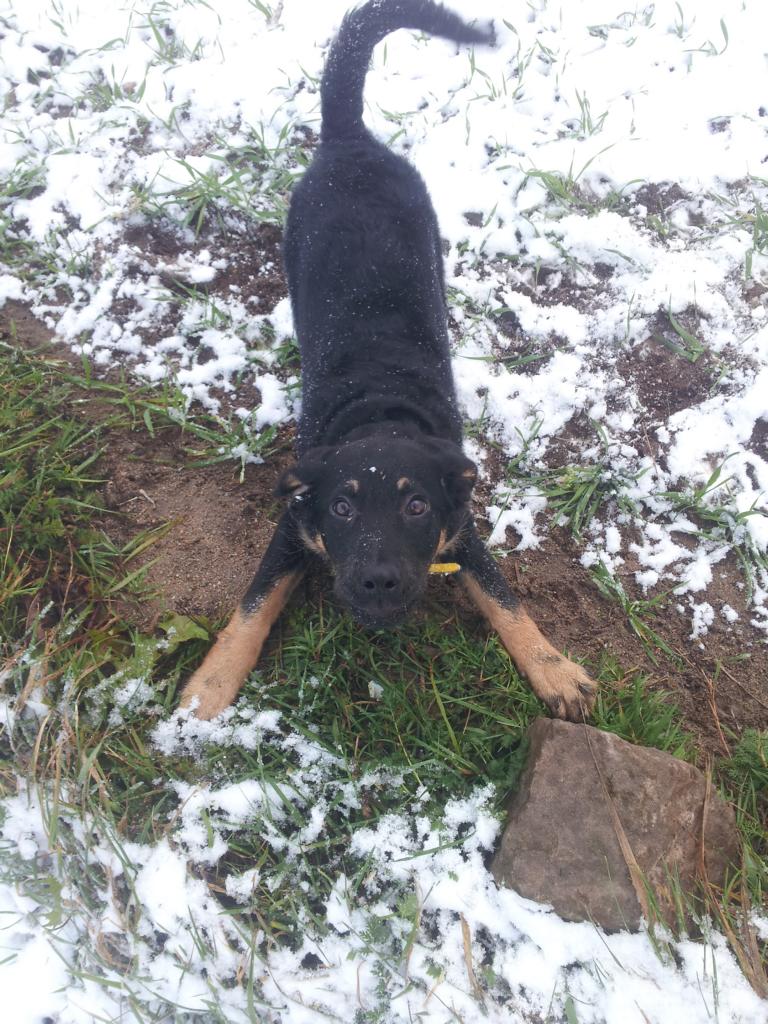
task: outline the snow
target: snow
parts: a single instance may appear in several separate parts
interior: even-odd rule
[[[110,883],[86,904],[80,901],[63,859],[47,860],[45,809],[38,792],[24,789],[6,802],[0,834],[9,854],[56,876],[69,909],[65,923],[48,918],[24,891],[24,880],[0,883],[0,908],[5,912],[0,973],[5,993],[14,993],[18,1024],[39,1024],[46,1015],[60,1024],[85,1024],[100,1016],[110,1020],[126,1010],[134,982],[106,960],[99,965],[110,983],[100,990],[87,976],[90,935],[110,935],[141,968],[140,991],[155,1009],[163,999],[183,1006],[203,1020],[212,991],[232,1024],[249,1021],[249,997],[260,1019],[291,1023],[352,1018],[362,1006],[388,1022],[463,1020],[468,1023],[530,1020],[532,1015],[563,1014],[566,998],[576,1001],[579,1021],[704,1024],[712,1019],[742,1024],[768,1022],[768,1006],[751,991],[723,937],[704,922],[705,941],[626,933],[606,934],[590,923],[564,923],[550,910],[497,886],[484,864],[501,827],[493,811],[494,788],[487,785],[437,806],[421,788],[406,813],[384,813],[369,825],[355,824],[342,863],[335,859],[323,916],[304,922],[297,947],[268,943],[238,927],[238,919],[214,898],[200,871],[214,863],[239,836],[259,834],[270,846],[282,841],[285,858],[225,875],[224,889],[241,907],[258,907],[260,887],[307,886],[303,852],[327,836],[327,805],[351,820],[367,788],[398,789],[403,778],[385,771],[353,778],[342,761],[314,742],[262,718],[261,755],[277,749],[297,755],[281,777],[250,779],[222,786],[169,784],[178,801],[157,824],[162,835],[152,844],[122,843],[105,822],[63,799],[57,828],[87,837],[91,865],[101,864]],[[196,750],[233,741],[241,728],[253,728],[252,708],[231,710],[225,723],[201,723]],[[173,729],[181,736],[191,720],[180,711],[158,727],[158,738]],[[485,997],[478,999],[468,973],[467,940],[475,975],[485,963]],[[232,980],[252,973],[256,982],[252,996]],[[76,964],[86,971],[76,983],[70,975]]]
[[[24,288],[22,281],[18,278],[10,274],[0,274],[0,307],[9,299],[19,300],[23,298]]]
[[[466,418],[484,426],[467,446],[484,463],[491,443],[535,474],[576,416],[601,428],[608,444],[581,449],[582,463],[605,459],[605,472],[619,475],[634,512],[609,502],[586,532],[581,562],[677,595],[694,643],[705,643],[710,628],[739,630],[746,644],[768,640],[768,577],[758,569],[742,608],[726,603],[712,590],[732,545],[763,555],[768,551],[768,459],[751,440],[768,419],[768,251],[756,234],[755,209],[766,207],[765,4],[680,5],[668,0],[634,8],[609,0],[537,2],[503,11],[490,0],[453,0],[467,18],[495,17],[498,46],[473,53],[402,31],[377,49],[366,87],[366,122],[418,166],[429,186],[444,237],[459,400]],[[285,0],[266,14],[247,0],[156,5],[165,31],[152,32],[143,5],[89,0],[53,7],[45,0],[0,0],[1,177],[15,183],[26,173],[39,185],[0,193],[3,218],[41,257],[45,272],[0,263],[0,304],[23,301],[63,344],[87,355],[100,372],[124,366],[149,383],[176,382],[186,397],[216,412],[225,394],[258,432],[296,416],[298,381],[279,370],[278,350],[294,330],[287,299],[267,309],[258,287],[222,286],[252,225],[243,209],[278,222],[286,193],[279,176],[301,173],[291,141],[296,125],[319,129],[317,82],[327,44],[349,0]],[[387,992],[389,1020],[514,1020],[575,1001],[579,1021],[757,1022],[768,1019],[719,934],[673,944],[679,966],[657,954],[646,936],[605,936],[592,926],[564,924],[549,911],[496,888],[481,859],[497,832],[486,790],[470,801],[446,804],[437,823],[418,806],[353,833],[349,855],[369,872],[366,893],[340,869],[326,905],[326,932],[308,926],[301,949],[274,948],[257,968],[266,1019],[314,1023],[324,1011],[348,1021]],[[235,1022],[249,1019],[243,989],[231,981],[247,975],[248,945],[192,868],[220,862],[233,829],[255,826],[294,868],[304,847],[323,837],[329,804],[316,795],[322,782],[347,809],[359,803],[363,780],[350,783],[337,759],[307,738],[284,732],[279,712],[241,710],[207,724],[183,715],[158,722],[153,739],[163,756],[196,756],[210,743],[252,752],[275,743],[296,765],[284,786],[302,822],[294,829],[275,790],[263,781],[176,791],[178,815],[155,845],[131,845],[128,865],[94,821],[95,849],[117,879],[128,873],[147,922],[170,937],[160,949],[147,933],[129,938],[148,985],[202,1015],[210,998],[194,928],[208,928],[222,1013]],[[116,976],[112,995],[82,973],[74,983],[75,951],[88,937],[116,927],[117,909],[105,886],[101,910],[71,907],[64,924],[51,923],[21,882],[1,882],[3,990],[21,1024],[118,1019],[127,1010],[126,982]],[[661,312],[683,318],[690,313],[716,373],[699,399],[666,415],[617,372],[622,359],[653,359],[646,345]],[[183,219],[185,197],[204,181],[226,181],[229,156],[257,138],[270,158],[251,191],[232,184],[216,244],[180,227],[174,256],[162,256],[131,240],[163,211]],[[544,542],[548,501],[535,487],[502,484],[487,509],[494,545],[522,550]],[[23,864],[47,864],[46,813],[38,794],[23,787],[3,803],[3,840]],[[438,939],[417,938],[407,964],[412,990],[365,937],[375,918],[407,935],[410,923],[397,915],[406,895],[428,916]],[[469,927],[475,964],[488,949],[494,975],[510,986],[515,1011],[494,999],[481,1008],[467,976],[462,919]],[[498,366],[487,357],[516,353],[492,314],[502,308],[515,314],[527,346],[547,357],[528,367]],[[667,495],[696,488],[702,507],[722,510],[721,524],[705,533]],[[126,679],[113,694],[112,724],[153,699],[141,679]],[[227,893],[243,904],[266,878],[256,868],[227,877]],[[262,398],[252,411],[237,396],[243,381]],[[663,217],[646,183],[670,194]],[[185,303],[168,291],[169,277],[190,289]],[[4,699],[1,716],[11,729],[17,712]],[[323,969],[301,966],[311,950]],[[258,459],[240,446],[232,456]],[[681,356],[679,375],[693,372]],[[34,700],[26,713],[46,713]]]

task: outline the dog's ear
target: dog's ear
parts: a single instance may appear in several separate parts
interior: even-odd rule
[[[297,464],[284,472],[278,481],[274,492],[276,497],[291,499],[301,497],[310,490],[324,469],[326,456],[333,448],[325,446],[312,449],[305,453]]]
[[[440,468],[443,486],[449,498],[454,505],[463,505],[468,502],[477,479],[477,467],[471,460],[464,455],[459,446],[452,442],[441,438],[430,438],[428,444],[437,457]]]

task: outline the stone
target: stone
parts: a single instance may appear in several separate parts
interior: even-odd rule
[[[529,758],[518,788],[509,803],[507,824],[490,868],[497,882],[537,902],[550,904],[558,915],[569,921],[592,920],[608,931],[641,928],[644,914],[643,901],[653,918],[675,927],[679,924],[674,879],[691,899],[702,895],[701,846],[707,779],[697,768],[663,752],[633,744],[587,725],[538,718],[529,729]],[[708,797],[703,840],[703,856],[707,881],[716,888],[721,887],[728,869],[740,863],[740,842],[733,810],[711,787]],[[690,914],[686,911],[686,925],[691,928]],[[634,880],[628,864],[634,864]]]

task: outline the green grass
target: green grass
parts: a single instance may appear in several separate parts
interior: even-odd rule
[[[768,252],[768,200],[766,196],[767,179],[751,175],[724,194],[709,194],[708,198],[723,211],[722,218],[713,216],[710,229],[713,236],[744,232],[751,236],[752,244],[745,254],[744,275],[746,282],[753,278],[753,267],[755,255],[765,256]]]
[[[607,110],[598,115],[593,114],[589,100],[586,93],[579,93],[578,88],[575,93],[580,112],[580,116],[577,122],[575,132],[577,138],[584,139],[600,132],[608,115]]]
[[[628,742],[661,750],[681,759],[692,761],[696,758],[696,746],[693,736],[682,726],[681,715],[670,694],[651,689],[645,676],[639,672],[628,676],[611,656],[605,656],[598,675],[604,685],[599,691],[592,723],[598,728],[615,734]]]
[[[602,148],[591,157],[576,171],[572,162],[567,173],[558,171],[535,168],[526,171],[526,178],[537,180],[546,189],[549,198],[555,205],[554,216],[558,216],[557,207],[567,212],[578,210],[591,215],[603,210],[610,210],[618,208],[626,191],[642,179],[632,179],[619,188],[610,190],[602,197],[588,189],[582,180],[585,173],[594,162],[612,146],[608,145]],[[577,93],[581,113],[575,134],[580,137],[589,136],[600,131],[606,115],[601,115],[596,120],[592,117],[586,97]]]
[[[715,468],[706,482],[685,489],[661,492],[659,496],[670,504],[671,509],[675,514],[689,516],[698,528],[696,535],[717,544],[726,544],[734,554],[742,570],[746,588],[747,602],[751,600],[756,583],[763,585],[768,581],[768,558],[755,541],[747,526],[749,520],[756,516],[765,518],[768,514],[760,495],[747,509],[739,510],[730,499],[731,495],[728,485],[730,478],[723,475],[729,456]]]
[[[736,809],[740,831],[745,838],[744,863],[745,882],[757,906],[764,906],[768,895],[768,806],[768,730],[747,729],[736,743],[730,757],[723,759],[718,766],[718,777],[721,785]]]
[[[99,480],[96,468],[103,437],[102,428],[66,412],[65,406],[72,395],[72,386],[40,362],[33,362],[6,348],[0,354],[0,547],[0,630],[6,638],[14,637],[28,612],[50,601],[78,607],[106,599],[124,586],[133,551],[114,548],[104,533],[90,527],[93,517],[104,511],[96,494]]]
[[[642,643],[647,655],[654,664],[658,664],[658,652],[663,653],[675,667],[680,667],[681,657],[667,642],[661,634],[650,625],[664,608],[668,594],[661,593],[649,598],[633,598],[628,595],[622,583],[607,568],[600,560],[590,572],[590,576],[601,594],[610,600],[616,601],[622,609],[632,630]]]
[[[27,159],[18,161],[13,169],[0,184],[0,260],[16,273],[25,276],[30,275],[30,265],[35,259],[35,246],[25,235],[24,231],[13,216],[12,205],[17,199],[25,199],[35,195],[45,186],[46,172],[44,165]]]
[[[673,314],[670,307],[665,313],[674,337],[670,337],[669,332],[665,334],[654,334],[654,338],[671,351],[691,363],[696,363],[701,356],[706,352],[706,348],[701,341],[678,320]]]
[[[137,88],[134,83],[126,83],[115,78],[113,68],[113,77],[109,80],[101,70],[92,76],[91,80],[82,97],[83,102],[97,112],[103,113],[121,104],[129,104],[135,102],[140,102],[146,87],[146,79]]]
[[[122,546],[116,546],[98,522],[106,523],[113,514],[105,509],[100,493],[103,481],[98,463],[113,430],[140,430],[152,437],[172,432],[193,467],[232,459],[233,451],[238,451],[243,471],[248,454],[266,454],[275,446],[275,429],[256,432],[248,420],[225,420],[207,412],[189,414],[183,394],[171,385],[164,391],[93,380],[87,363],[82,377],[76,377],[67,363],[25,354],[21,349],[0,343],[0,651],[18,636],[28,618],[46,609],[47,619],[56,618],[64,609],[97,611],[109,616],[112,598],[130,593],[141,581],[142,571],[136,562],[163,530],[141,533]],[[91,404],[98,403],[99,415],[94,418]]]
[[[749,211],[743,219],[752,230],[752,245],[745,257],[745,277],[749,280],[752,276],[752,269],[755,252],[764,255],[768,252],[768,210],[759,197],[753,196],[753,209]],[[758,179],[762,187],[768,184],[764,179]]]
[[[267,125],[249,126],[245,132],[246,142],[233,149],[225,137],[215,138],[207,153],[211,165],[205,170],[180,157],[176,162],[188,181],[174,187],[158,188],[158,181],[134,189],[134,209],[151,219],[164,218],[182,227],[190,227],[198,234],[206,230],[228,230],[236,216],[247,224],[267,222],[280,224],[284,222],[290,190],[309,162],[308,142],[304,135],[296,133],[294,124],[282,125],[276,139],[271,140]]]
[[[590,522],[608,504],[612,504],[619,512],[636,513],[637,509],[627,492],[648,470],[634,472],[616,470],[612,464],[612,445],[602,428],[595,425],[601,455],[595,461],[548,468],[529,465],[528,450],[540,431],[542,424],[538,419],[533,425],[531,433],[524,439],[521,453],[507,464],[505,483],[510,495],[534,492],[544,497],[556,523],[567,528],[575,539],[579,539]]]
[[[66,637],[72,623],[61,624],[60,639],[30,648],[29,654],[44,658],[50,714],[43,720],[21,717],[11,737],[15,766],[5,774],[8,789],[17,771],[46,789],[53,844],[67,860],[70,882],[85,904],[104,884],[98,867],[88,863],[71,832],[56,822],[86,812],[114,842],[158,843],[178,811],[173,781],[225,786],[254,779],[280,792],[288,814],[252,828],[246,823],[228,830],[228,852],[204,875],[215,891],[223,889],[226,877],[256,868],[261,872],[248,904],[230,908],[244,929],[260,928],[263,942],[298,943],[308,921],[323,935],[326,925],[323,908],[339,871],[348,874],[353,890],[366,873],[365,865],[349,860],[345,851],[356,829],[373,827],[389,813],[406,814],[418,803],[420,814],[436,817],[447,799],[464,797],[483,781],[495,783],[499,805],[515,784],[526,758],[525,729],[544,709],[511,666],[497,639],[460,621],[453,610],[439,604],[397,634],[364,634],[342,613],[324,600],[295,608],[282,623],[265,659],[244,690],[244,706],[254,713],[279,710],[283,730],[323,746],[338,762],[334,777],[318,784],[312,800],[327,804],[324,834],[286,862],[282,843],[294,846],[306,819],[305,798],[293,790],[292,774],[301,764],[301,754],[266,740],[253,749],[237,744],[208,744],[195,755],[162,756],[151,744],[150,733],[158,717],[173,710],[181,682],[210,643],[208,629],[181,617],[165,625],[169,640],[134,635],[119,625],[87,629],[87,643],[72,647]],[[665,695],[650,690],[645,680],[606,658],[597,670],[602,687],[593,723],[634,743],[655,747],[692,761],[697,757],[694,739],[683,729],[679,712]],[[765,837],[759,828],[766,806],[765,735],[748,733],[731,757],[716,764],[717,778],[736,803],[746,845],[743,878],[734,880],[728,897],[740,900],[741,886],[755,895],[765,892]],[[151,683],[151,704],[123,705],[118,721],[113,718],[116,690],[132,677]],[[361,804],[352,812],[343,802],[343,791],[369,776]],[[17,691],[24,689],[26,669],[18,662],[9,683]],[[226,829],[226,818],[212,811],[210,838]],[[382,688],[372,697],[371,682]]]

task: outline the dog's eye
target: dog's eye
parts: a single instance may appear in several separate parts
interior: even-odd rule
[[[410,516],[422,516],[428,509],[428,503],[423,499],[416,497],[409,500],[405,508],[405,513]]]
[[[344,498],[338,498],[331,504],[331,511],[337,516],[341,518],[350,518],[353,514],[353,509],[351,503]]]

